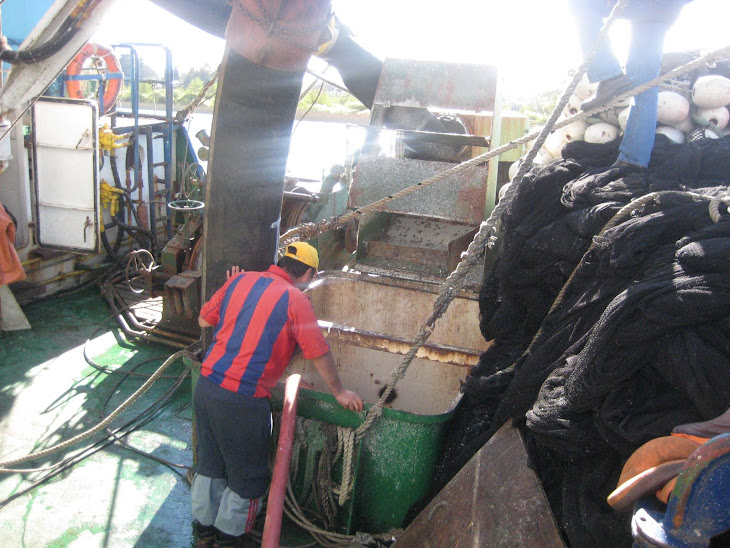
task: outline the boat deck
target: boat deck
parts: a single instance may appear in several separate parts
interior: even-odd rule
[[[119,334],[109,308],[94,286],[73,294],[49,299],[23,307],[33,329],[0,334],[0,460],[5,461],[47,448],[91,428],[120,405],[174,350],[151,342],[131,343]],[[0,545],[5,548],[36,547],[181,547],[194,545],[190,518],[189,489],[185,468],[172,467],[139,454],[99,433],[67,450],[17,466],[44,469],[70,458],[78,463],[72,467],[21,474],[0,473]],[[125,443],[176,464],[192,466],[192,420],[190,379],[182,361],[172,365],[161,380],[110,425],[131,432],[123,438]],[[90,358],[102,367],[101,371],[84,361],[84,345]]]
[[[192,382],[190,373],[181,359],[170,366],[165,375],[109,426],[123,439],[114,443],[102,432],[63,451],[11,467],[41,470],[28,473],[0,473],[0,547],[5,548],[43,547],[48,548],[189,548],[195,545],[191,521],[189,472],[193,464]],[[89,287],[71,294],[49,298],[22,307],[33,329],[0,333],[0,463],[52,447],[94,427],[139,388],[176,348],[145,340],[131,341],[123,335],[109,306],[96,287]],[[141,324],[154,325],[161,318],[161,299],[131,292],[125,283],[114,288]],[[281,546],[317,546],[309,535],[284,517]],[[163,460],[183,467],[171,466],[134,451],[139,449]],[[263,528],[263,512],[257,521],[258,536]],[[85,361],[84,350],[96,367]]]

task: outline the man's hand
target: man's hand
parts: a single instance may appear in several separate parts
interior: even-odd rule
[[[344,388],[338,374],[335,362],[331,352],[329,351],[325,354],[312,360],[316,368],[326,383],[331,393],[342,407],[353,411],[360,412],[363,408],[363,401],[356,393],[345,389]]]
[[[343,408],[348,409],[352,411],[358,412],[362,411],[363,407],[363,400],[354,392],[347,390],[343,389],[340,393],[334,397]]]
[[[226,275],[226,279],[227,281],[231,278],[237,275],[241,272],[244,271],[238,266],[232,266],[230,270],[227,270]]]

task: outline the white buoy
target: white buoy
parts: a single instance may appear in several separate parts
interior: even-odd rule
[[[551,156],[556,157],[554,158],[560,157],[562,150],[568,142],[566,139],[562,128],[551,133],[545,140],[543,148],[549,152]]]
[[[688,115],[685,119],[678,123],[672,126],[681,131],[687,135],[692,132],[695,128],[695,124],[693,120],[691,115]]]
[[[569,117],[579,113],[580,111],[580,107],[583,101],[584,100],[579,98],[575,95],[571,96],[562,113],[565,117]]]
[[[586,121],[578,120],[566,126],[561,129],[564,137],[565,141],[570,142],[575,140],[579,140],[583,139],[587,126]]]
[[[606,143],[615,140],[618,136],[619,132],[619,128],[610,124],[603,122],[601,122],[587,127],[584,137],[584,141],[591,143]]]
[[[602,112],[598,114],[598,117],[605,122],[615,126],[619,126],[619,122],[618,117],[621,109],[613,108]]]
[[[730,104],[730,79],[719,75],[707,75],[697,79],[692,90],[692,102],[700,108],[716,108]]]
[[[685,142],[685,134],[681,131],[671,126],[659,126],[656,131],[657,134],[662,134],[666,136],[675,143],[680,144]]]
[[[502,201],[508,189],[511,187],[512,183],[508,182],[501,187],[498,193],[498,201]]]
[[[697,110],[697,115],[709,122],[719,130],[725,129],[725,128],[730,120],[730,111],[724,106],[714,108],[702,108]]]
[[[545,165],[552,161],[554,158],[545,148],[541,148],[537,153],[533,161],[534,164]]]
[[[627,108],[622,109],[619,114],[618,117],[618,121],[619,127],[623,130],[625,130],[630,112],[630,107],[625,107]]]
[[[519,159],[519,160],[512,163],[509,168],[508,173],[508,178],[510,182],[513,180],[517,173],[521,164],[522,164],[522,159]]]
[[[585,73],[582,78],[577,85],[574,92],[574,96],[578,98],[580,101],[584,101],[588,98],[595,93],[598,83],[593,84],[589,82],[588,78]]]
[[[688,116],[690,108],[689,102],[685,97],[678,93],[669,91],[660,91],[658,95],[657,120],[659,124],[668,125],[672,125],[680,122]]]

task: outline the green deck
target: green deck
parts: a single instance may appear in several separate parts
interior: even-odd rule
[[[194,545],[191,531],[189,492],[184,469],[172,469],[114,443],[34,489],[27,489],[47,473],[0,474],[0,544],[3,548],[30,547],[184,547]],[[98,424],[106,398],[112,395],[106,407],[107,415],[144,382],[144,377],[128,377],[116,388],[123,375],[101,373],[86,363],[82,353],[85,342],[111,313],[95,287],[77,293],[32,304],[23,308],[34,329],[0,334],[0,460],[6,460],[51,446]],[[192,465],[191,438],[192,434],[190,381],[186,379],[165,407],[149,423],[125,438],[130,444],[169,461]],[[161,358],[141,366],[137,371],[150,374],[173,351],[161,345],[127,343],[116,330],[113,320],[89,342],[89,354],[95,361],[118,371],[127,371],[146,359]],[[155,401],[176,381],[171,378],[158,381],[144,396],[113,423],[113,427],[122,425]],[[26,467],[46,467],[70,455],[69,451],[19,466]],[[179,376],[185,369],[182,361],[172,365],[166,374]],[[74,452],[101,438],[101,434],[74,447]]]

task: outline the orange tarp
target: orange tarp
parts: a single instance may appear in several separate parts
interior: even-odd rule
[[[25,279],[26,275],[24,271],[19,258],[15,249],[15,227],[12,220],[0,202],[0,285],[6,284]]]

